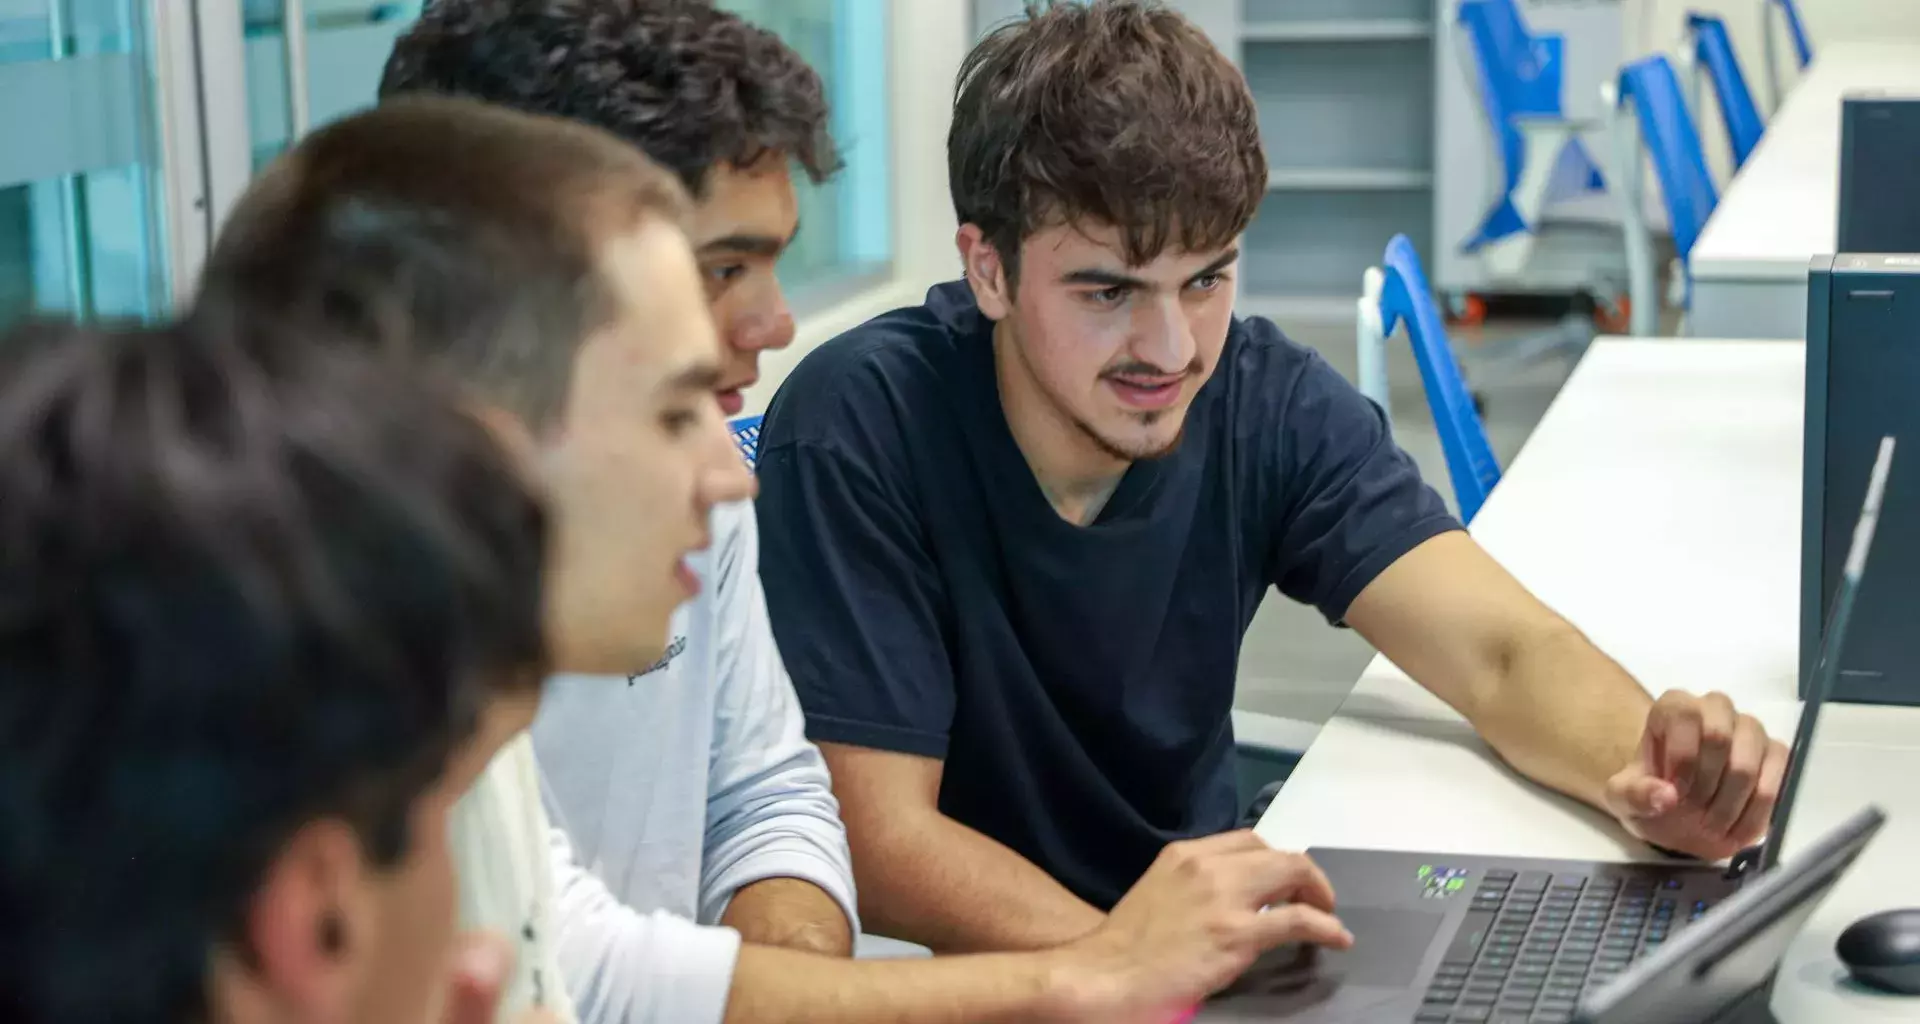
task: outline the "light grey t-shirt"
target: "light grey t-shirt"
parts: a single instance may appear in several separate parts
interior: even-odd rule
[[[721,1020],[738,950],[738,934],[716,926],[736,891],[759,880],[784,877],[810,881],[837,900],[858,932],[850,854],[824,761],[805,735],[803,717],[772,636],[757,570],[758,534],[751,504],[737,502],[714,511],[713,545],[690,562],[703,591],[673,616],[665,656],[629,677],[558,676],[549,682],[533,731],[555,835],[556,911],[560,965],[580,1019],[587,1024],[705,1024]]]

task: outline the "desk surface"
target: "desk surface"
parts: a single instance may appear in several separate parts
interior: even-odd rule
[[[1495,558],[1651,688],[1721,689],[1741,701],[1759,698],[1791,699],[1796,691],[1804,345],[1793,342],[1600,339],[1578,366],[1473,524],[1473,533]],[[1383,699],[1452,719],[1454,714],[1383,659],[1375,659],[1349,699],[1347,710],[1363,710]]]
[[[1691,253],[1691,272],[1696,281],[1801,279],[1812,256],[1833,253],[1837,244],[1838,180],[1841,97],[1850,92],[1873,90],[1920,93],[1920,43],[1911,42],[1831,43],[1819,48],[1815,62],[1771,120],[1761,142],[1726,191]]]
[[[1795,693],[1802,347],[1791,343],[1604,339],[1594,345],[1474,523],[1474,535],[1523,580],[1653,688],[1724,689],[1778,735],[1790,734],[1799,712]],[[1325,727],[1261,822],[1260,834],[1282,848],[1343,846],[1581,858],[1646,858],[1649,852],[1600,814],[1523,780],[1499,763],[1463,720],[1378,658],[1339,714]],[[1898,781],[1920,778],[1920,710],[1833,706],[1823,719],[1786,850],[1787,856],[1871,798],[1890,813],[1890,824],[1792,947],[1773,1001],[1782,1022],[1914,1020],[1920,1006],[1834,984],[1842,970],[1830,951],[1839,931],[1861,914],[1887,905],[1920,905],[1920,878],[1910,852],[1920,847],[1920,787]]]

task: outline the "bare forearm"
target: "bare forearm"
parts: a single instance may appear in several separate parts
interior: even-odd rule
[[[1633,760],[1653,701],[1637,681],[1571,626],[1561,625],[1515,646],[1488,701],[1469,716],[1482,736],[1516,769],[1542,784],[1596,806],[1602,806],[1607,780]]]
[[[930,812],[890,823],[882,835],[868,838],[853,830],[861,914],[869,931],[921,944],[941,953],[1047,949],[1081,937],[1099,926],[1106,916],[1009,848],[945,816]]]
[[[799,879],[775,878],[753,883],[736,893],[720,923],[736,929],[746,943],[778,947],[839,957],[850,956],[854,945],[851,925],[840,905],[816,885]]]
[[[1065,966],[1053,954],[997,954],[931,959],[856,961],[834,960],[768,947],[742,946],[725,1015],[726,1024],[1004,1024],[1073,1020]]]

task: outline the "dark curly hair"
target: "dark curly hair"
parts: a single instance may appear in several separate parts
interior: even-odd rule
[[[948,151],[951,196],[960,223],[977,225],[1007,265],[1010,284],[1016,276],[1020,243],[1035,232],[1056,224],[1087,221],[1119,227],[1128,261],[1143,265],[1174,244],[1195,253],[1225,246],[1249,225],[1267,188],[1267,170],[1254,104],[1243,76],[1188,19],[1152,0],[1094,0],[1090,4],[1060,3],[999,28],[975,47],[959,70]]]
[[[111,330],[31,325],[0,341],[0,916],[10,930],[0,970],[5,1019],[30,1024],[208,1020],[207,977],[216,948],[248,955],[243,924],[263,875],[291,836],[314,820],[339,820],[354,829],[374,866],[393,866],[412,847],[411,812],[474,730],[485,694],[535,686],[548,667],[541,615],[546,530],[542,511],[514,463],[455,397],[372,355],[280,334],[271,320],[202,317],[169,327]]]
[[[744,167],[769,154],[785,154],[798,163],[816,184],[839,170],[839,158],[828,131],[828,111],[820,76],[778,37],[702,0],[437,0],[397,42],[380,85],[381,97],[422,90],[463,95],[523,110],[585,122],[618,135],[673,171],[694,195],[701,195],[709,167],[726,164]]]

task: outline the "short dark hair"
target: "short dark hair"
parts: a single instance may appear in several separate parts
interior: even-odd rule
[[[420,97],[379,106],[316,131],[262,174],[231,213],[203,272],[199,305],[262,309],[270,319],[312,323],[328,333],[385,344],[406,343],[484,397],[538,426],[553,419],[564,404],[579,343],[613,314],[612,294],[596,263],[603,240],[655,217],[683,227],[690,201],[674,178],[630,146],[589,127],[457,99]]]
[[[104,331],[31,325],[0,341],[0,912],[10,935],[0,974],[9,1019],[48,1024],[206,1020],[208,971],[217,947],[245,954],[243,918],[268,866],[294,832],[314,820],[339,819],[354,829],[375,865],[392,866],[410,848],[409,813],[475,729],[482,700],[508,675],[535,686],[548,667],[540,621],[545,532],[542,510],[506,453],[450,396],[350,346],[292,344],[235,321]]]
[[[775,35],[703,0],[439,0],[397,41],[379,89],[382,97],[421,91],[468,96],[530,112],[569,118],[613,132],[672,170],[694,195],[702,194],[709,170],[717,165],[749,166],[768,154],[784,154],[798,163],[815,183],[825,180],[840,167],[828,129],[828,109],[819,75]]]
[[[1008,266],[1009,282],[1017,275],[1019,247],[1032,233],[1059,224],[1087,221],[1119,228],[1128,261],[1143,265],[1174,245],[1195,252],[1224,247],[1250,224],[1268,183],[1254,102],[1242,74],[1189,20],[1151,0],[1094,0],[1089,4],[1060,3],[998,28],[977,45],[961,65],[948,143],[950,190],[959,222],[976,225]]]

